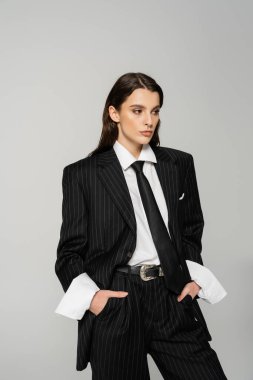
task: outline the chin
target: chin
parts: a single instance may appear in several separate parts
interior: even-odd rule
[[[151,137],[144,136],[141,138],[142,144],[143,142],[146,143],[150,143],[148,142],[152,139],[152,135]]]
[[[148,144],[150,140],[150,138],[145,137],[137,141],[136,142],[140,144]]]
[[[142,140],[150,140],[153,136],[154,135],[149,136],[145,136],[140,134],[138,137]]]

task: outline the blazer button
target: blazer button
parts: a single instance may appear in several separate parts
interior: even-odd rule
[[[132,252],[129,251],[127,254],[127,257],[132,257]]]

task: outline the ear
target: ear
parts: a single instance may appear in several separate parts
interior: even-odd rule
[[[110,105],[108,109],[109,114],[111,118],[114,122],[118,123],[120,120],[118,112],[114,106]]]

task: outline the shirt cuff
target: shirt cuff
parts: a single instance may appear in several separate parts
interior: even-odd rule
[[[220,301],[227,295],[226,291],[218,280],[210,270],[204,266],[200,264],[190,260],[186,260],[187,265],[190,273],[191,279],[197,283],[201,288],[198,294],[198,296],[208,303],[212,304],[216,303]]]
[[[87,273],[82,273],[74,278],[54,312],[56,313],[72,319],[81,320],[86,310],[89,309],[91,301],[95,293],[100,289],[93,280],[89,277]]]

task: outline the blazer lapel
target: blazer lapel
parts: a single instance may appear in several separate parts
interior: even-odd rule
[[[110,149],[97,155],[97,165],[98,169],[97,174],[125,221],[129,226],[134,234],[136,235],[136,222],[133,205],[129,191],[121,165],[113,148]],[[178,169],[176,163],[176,158],[173,153],[166,149],[162,149],[161,147],[152,147],[157,159],[157,163],[154,165],[164,193],[169,215],[169,228],[172,229],[171,221],[176,212],[178,189]]]
[[[178,186],[179,188],[179,183],[178,168],[176,158],[173,153],[166,149],[166,150],[162,149],[158,147],[154,147],[153,149],[157,159],[157,164],[156,162],[155,167],[164,195],[168,211],[168,220],[169,228],[173,228],[171,222],[177,211],[177,207],[178,203],[177,199],[179,191]]]
[[[126,222],[129,226],[134,234],[136,235],[136,222],[133,205],[128,187],[125,178],[123,171],[117,156],[113,148],[111,148],[105,152],[98,154],[97,158],[98,172],[97,171],[98,176],[111,197],[116,206],[119,210]]]

